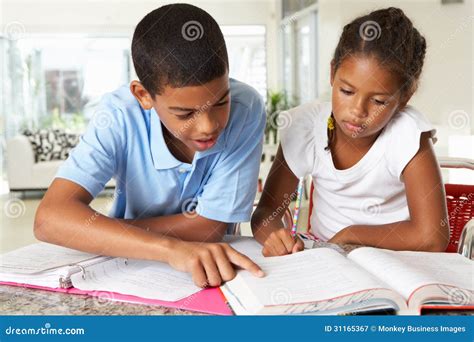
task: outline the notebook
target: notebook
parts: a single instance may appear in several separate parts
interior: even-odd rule
[[[0,256],[0,283],[8,285],[21,286],[73,294],[83,294],[105,298],[112,300],[153,305],[157,305],[201,312],[223,315],[232,314],[223,297],[221,292],[218,288],[202,289],[194,285],[189,274],[175,270],[166,264],[155,261],[136,260],[93,255],[67,248],[46,243],[38,243],[12,251]]]
[[[399,314],[419,314],[422,308],[459,309],[474,309],[473,261],[455,253],[439,253],[395,251],[366,247],[361,247],[345,255],[332,248],[316,248],[285,256],[265,258],[254,252],[252,256],[255,262],[260,265],[266,274],[265,278],[256,278],[245,272],[239,271],[237,277],[220,287],[234,312],[239,315],[276,314],[350,314],[385,311],[393,311]],[[235,247],[241,250],[249,250],[249,246],[239,247],[238,242]]]

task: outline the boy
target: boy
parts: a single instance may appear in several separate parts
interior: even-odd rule
[[[79,144],[59,171],[36,212],[34,229],[36,237],[41,240],[96,254],[162,261],[181,271],[190,272],[197,286],[215,286],[236,276],[232,264],[248,270],[258,277],[264,274],[251,260],[220,241],[230,224],[249,220],[256,189],[265,120],[263,101],[252,87],[228,78],[228,59],[224,39],[218,25],[210,15],[197,7],[185,4],[174,4],[161,7],[146,15],[136,27],[132,43],[132,58],[139,81],[132,81],[129,88],[123,87],[103,97],[100,106]],[[88,206],[112,176],[116,181],[116,197],[109,217],[101,215]]]

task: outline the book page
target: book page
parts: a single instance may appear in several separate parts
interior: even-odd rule
[[[37,243],[32,245],[26,246],[4,254],[0,256],[0,273],[26,274],[32,274],[49,270],[55,269],[95,258],[100,258],[102,257],[91,254],[47,243]]]
[[[186,273],[175,270],[165,263],[154,261],[117,258],[116,258],[85,268],[85,277],[78,273],[71,276],[73,286],[79,289],[87,291],[106,291],[129,295],[133,295],[138,297],[168,301],[176,301],[182,299],[202,290],[193,283],[191,275]]]
[[[312,302],[329,299],[371,289],[383,287],[383,284],[370,274],[334,250],[326,248],[318,248],[278,257],[255,257],[254,260],[267,275],[262,278],[253,277],[248,271],[239,271],[238,277],[242,278],[249,289],[259,300],[265,306]],[[226,284],[232,287],[232,280]]]
[[[85,268],[85,279],[79,274],[71,276],[74,287],[87,291],[106,291],[138,296],[144,298],[155,299],[169,301],[176,301],[192,295],[202,290],[202,289],[196,286],[192,280],[191,274],[177,271],[168,265],[157,261],[151,261],[120,258],[115,259]],[[232,247],[254,259],[255,256],[261,256],[261,246],[252,237],[247,237],[225,236],[224,241],[230,243]]]
[[[454,286],[470,290],[473,290],[474,262],[456,253],[441,253],[423,252],[395,251],[366,247],[362,247],[350,252],[348,258],[359,264],[374,275],[389,285],[398,292],[407,300],[414,291],[421,286],[432,284],[441,284]]]
[[[231,236],[225,236],[223,241],[230,244],[236,250],[252,259],[259,258],[263,257],[262,252],[263,246],[258,243],[253,237]]]

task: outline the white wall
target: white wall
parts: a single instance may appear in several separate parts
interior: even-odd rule
[[[419,89],[412,99],[411,103],[423,112],[438,129],[439,137],[439,142],[436,147],[438,154],[447,155],[449,138],[456,135],[468,135],[474,133],[473,103],[473,38],[472,34],[473,12],[473,0],[464,0],[462,4],[441,5],[441,0],[419,0],[415,1],[403,0],[366,1],[354,0],[319,0],[319,49],[320,53],[318,68],[320,73],[319,86],[321,97],[325,100],[330,99],[329,72],[329,64],[343,27],[347,23],[359,15],[365,14],[375,9],[392,6],[401,8],[414,23],[415,27],[425,36],[428,45],[424,68]],[[473,146],[470,147],[471,158],[474,158]]]
[[[202,8],[210,13],[220,25],[266,25],[267,31],[267,61],[268,85],[271,89],[276,84],[277,66],[276,37],[275,0],[204,0],[190,1],[112,0],[98,0],[94,1],[72,0],[0,0],[0,34],[4,31],[8,24],[15,23],[22,25],[26,35],[40,33],[54,34],[75,33],[94,35],[119,35],[131,37],[135,27],[142,17],[152,10],[166,4],[176,2],[185,2],[193,4]]]

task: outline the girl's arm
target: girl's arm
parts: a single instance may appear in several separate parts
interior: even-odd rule
[[[285,229],[282,222],[283,215],[294,198],[296,188],[298,183],[298,179],[290,169],[286,162],[280,145],[266,181],[261,198],[251,220],[251,225],[253,234],[256,240],[264,246],[262,253],[266,256],[284,255],[304,249],[304,245],[300,239],[295,239],[291,236],[290,229]]]
[[[410,216],[410,220],[381,225],[356,225],[347,227],[335,235],[329,242],[351,244],[356,244],[396,250],[444,251],[449,241],[449,228],[444,186],[442,181],[440,169],[437,162],[428,133],[423,133],[421,137],[420,148],[415,156],[404,169],[403,176]]]

